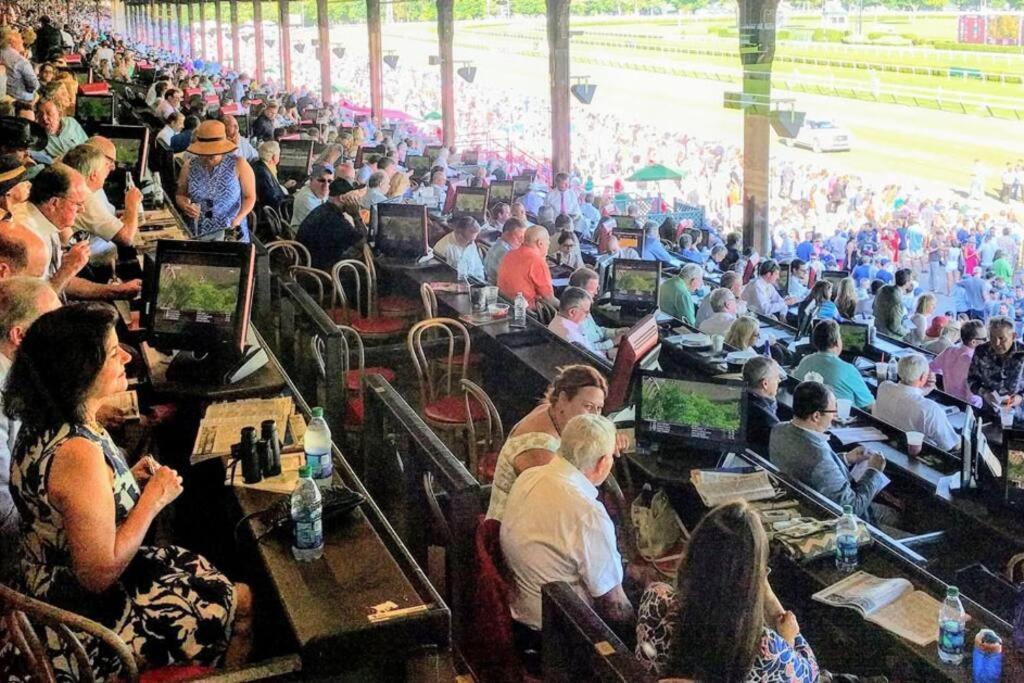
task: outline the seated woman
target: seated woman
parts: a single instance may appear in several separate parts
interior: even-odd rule
[[[725,337],[725,343],[739,351],[751,351],[756,349],[752,348],[759,342],[759,325],[757,319],[751,316],[738,316],[735,321],[731,324]]]
[[[802,635],[795,615],[783,608],[768,582],[768,542],[758,515],[746,502],[738,501],[719,506],[708,513],[694,531],[677,575],[676,589],[664,583],[652,583],[642,597],[638,613],[636,655],[640,662],[667,681],[688,680],[695,681],[779,683],[811,683],[818,680],[819,671],[814,653]]]
[[[529,468],[546,464],[553,459],[560,443],[561,430],[572,417],[584,414],[601,414],[608,389],[606,379],[593,367],[585,365],[573,365],[561,369],[549,388],[542,402],[513,428],[499,453],[494,476],[487,518],[501,521],[509,493],[519,474]]]
[[[833,285],[828,281],[823,279],[815,282],[806,298],[798,306],[798,324],[799,336],[803,336],[811,329],[813,319],[840,319],[836,306],[832,301]]]
[[[158,667],[181,662],[234,666],[246,661],[250,649],[251,593],[245,584],[234,584],[200,556],[176,546],[153,547],[141,545],[155,517],[183,491],[179,474],[147,457],[131,470],[108,434],[95,420],[103,399],[127,388],[124,364],[129,355],[120,348],[114,327],[117,315],[113,308],[99,304],[72,304],[42,316],[29,328],[15,358],[3,396],[4,412],[22,424],[12,459],[10,489],[22,520],[21,557],[22,585],[29,595],[97,621],[121,636],[142,667]],[[120,664],[109,649],[92,640],[85,645],[93,666],[102,679],[118,678]],[[53,650],[49,654],[59,675],[74,676],[75,660],[69,651]]]

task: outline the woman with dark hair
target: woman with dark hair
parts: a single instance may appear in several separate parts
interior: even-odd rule
[[[158,667],[180,662],[235,666],[246,661],[250,647],[251,593],[245,584],[233,584],[199,555],[175,546],[154,547],[141,545],[156,515],[183,491],[178,473],[146,457],[130,469],[109,435],[96,421],[97,410],[106,397],[126,389],[125,363],[129,356],[120,348],[114,328],[117,315],[111,307],[100,304],[74,304],[43,315],[29,328],[12,365],[3,395],[4,414],[22,423],[12,459],[10,489],[21,518],[21,580],[29,595],[102,623],[123,639],[142,667]],[[120,664],[110,651],[94,640],[85,643],[91,663],[102,679],[118,678]],[[58,645],[49,654],[59,675],[73,676],[77,665],[72,653]]]
[[[758,515],[746,502],[738,501],[712,509],[694,530],[678,573],[675,589],[664,583],[651,584],[641,600],[638,616],[636,653],[639,660],[664,679],[674,677],[695,681],[722,683],[811,683],[818,680],[818,667],[813,651],[801,635],[795,615],[784,609],[768,583],[768,542]]]
[[[509,492],[519,474],[529,468],[547,464],[553,459],[560,443],[561,431],[569,420],[577,415],[602,413],[608,388],[606,379],[593,367],[586,365],[572,365],[561,369],[538,406],[514,426],[497,457],[487,518],[501,520]]]
[[[798,306],[798,329],[801,336],[805,335],[810,328],[811,321],[815,319],[832,319],[839,320],[840,318],[836,305],[832,302],[833,290],[832,283],[823,279],[816,282],[805,299]]]

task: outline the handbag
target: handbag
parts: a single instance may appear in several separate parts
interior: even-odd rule
[[[677,559],[678,555],[669,556],[665,555],[678,545],[680,539],[688,539],[688,534],[677,514],[670,504],[667,494],[661,489],[649,496],[649,489],[645,485],[645,491],[635,498],[631,506],[631,518],[635,531],[637,552],[644,560],[654,564],[663,561]]]
[[[837,519],[824,520],[802,517],[779,522],[772,525],[771,538],[779,543],[786,554],[798,562],[808,562],[825,557],[835,556],[836,541],[835,530]],[[857,520],[857,546],[862,547],[870,544],[872,539],[866,524],[862,520]]]

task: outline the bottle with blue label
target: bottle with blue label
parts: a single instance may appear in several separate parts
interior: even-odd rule
[[[291,495],[290,509],[294,530],[294,536],[292,549],[293,555],[298,561],[312,561],[320,558],[323,554],[322,501],[320,490],[312,479],[309,464],[299,467],[299,480]]]
[[[514,300],[512,319],[509,326],[520,328],[526,327],[527,302],[522,292],[518,292]]]
[[[939,632],[938,637],[938,656],[944,663],[959,665],[964,657],[966,615],[959,597],[959,589],[955,586],[948,586],[947,595],[939,610],[938,619]]]
[[[312,478],[321,489],[330,488],[333,475],[333,464],[331,456],[331,432],[323,416],[323,408],[316,407],[311,410],[312,419],[308,425],[303,439],[306,463],[310,468]]]
[[[835,560],[837,569],[846,573],[854,571],[858,565],[857,519],[853,513],[852,506],[843,505],[843,516],[837,520],[836,527]]]

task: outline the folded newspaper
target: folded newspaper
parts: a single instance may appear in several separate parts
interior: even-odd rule
[[[232,445],[239,442],[241,430],[246,427],[253,427],[259,430],[262,421],[272,419],[276,421],[278,437],[287,445],[286,435],[296,408],[290,397],[278,397],[269,399],[254,399],[210,404],[207,408],[205,415],[200,424],[190,460],[191,465],[210,459],[230,455]],[[296,441],[294,433],[291,441]]]
[[[876,624],[887,630],[920,646],[928,645],[937,639],[937,618],[940,602],[924,591],[917,591],[909,581],[903,578],[885,579],[859,571],[811,596],[814,600],[830,605],[855,609],[868,621]]]
[[[775,497],[775,490],[765,470],[753,472],[729,472],[694,469],[691,473],[691,480],[703,503],[708,507],[713,507],[732,500],[741,499],[748,501],[754,501]]]

